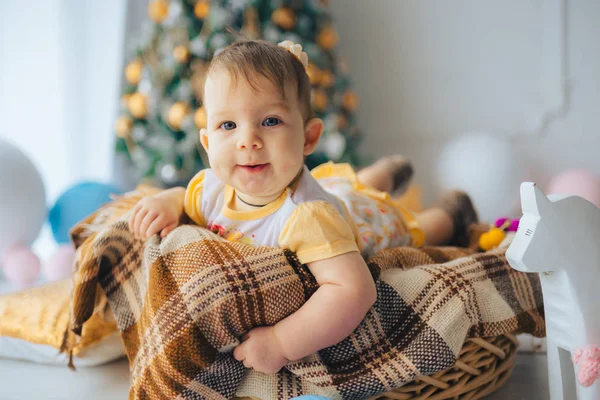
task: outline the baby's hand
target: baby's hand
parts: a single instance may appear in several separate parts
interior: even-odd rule
[[[143,198],[136,204],[132,210],[129,222],[129,228],[137,238],[147,239],[160,231],[161,237],[164,237],[178,226],[179,221],[181,217],[181,206],[167,196],[161,196],[160,194]]]
[[[251,368],[257,371],[269,374],[278,372],[285,364],[288,360],[283,355],[283,351],[279,341],[274,332],[274,327],[259,327],[251,330],[242,337],[243,342],[234,349],[234,358],[239,361],[242,361],[246,368]]]

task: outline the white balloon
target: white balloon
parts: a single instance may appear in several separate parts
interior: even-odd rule
[[[38,171],[32,162],[15,146],[0,138],[0,261],[6,249],[16,244],[28,246],[36,239],[45,220],[47,213],[44,184]]]
[[[468,193],[471,197],[478,211],[481,222],[490,223],[503,216],[511,216],[514,211],[519,199],[519,189],[522,176],[521,166],[514,150],[506,138],[486,133],[472,133],[460,137],[450,142],[443,150],[438,165],[438,183],[442,190],[461,189]]]

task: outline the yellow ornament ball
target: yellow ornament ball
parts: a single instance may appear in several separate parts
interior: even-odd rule
[[[164,0],[153,0],[148,7],[148,14],[151,19],[156,23],[160,23],[164,21],[168,14],[169,9],[169,5],[168,1]]]
[[[133,126],[133,120],[127,116],[122,116],[117,119],[117,120],[115,124],[115,131],[118,137],[123,138],[129,137],[130,134]]]
[[[177,102],[170,107],[168,114],[168,124],[175,130],[180,130],[183,120],[189,111],[188,105],[182,102]]]
[[[145,117],[147,113],[147,105],[146,98],[142,93],[136,92],[130,96],[128,103],[128,107],[129,111],[133,116],[135,118],[140,119]]]
[[[332,87],[335,81],[335,78],[332,72],[328,70],[322,70],[320,76],[320,83],[323,87],[327,88]]]
[[[207,119],[206,115],[205,110],[202,106],[195,111],[194,116],[194,121],[197,128],[200,129],[205,128],[207,125]]]
[[[210,10],[210,6],[209,2],[204,0],[199,0],[196,4],[194,8],[194,13],[196,17],[202,20],[206,18],[208,15]]]
[[[317,42],[323,49],[327,50],[331,50],[337,45],[338,41],[338,36],[337,32],[333,28],[329,26],[322,29],[319,33],[317,37]]]
[[[277,25],[284,29],[289,30],[293,28],[296,24],[296,16],[293,10],[287,7],[283,7],[278,9],[273,12],[272,17],[272,21]]]
[[[358,106],[358,96],[352,91],[347,91],[344,95],[343,102],[343,106],[346,110],[351,112],[356,110]]]
[[[139,59],[134,61],[130,62],[127,66],[125,70],[125,75],[128,82],[133,85],[137,85],[140,81],[143,67],[143,63]]]
[[[327,107],[328,102],[326,92],[320,89],[314,89],[312,95],[312,101],[314,108],[318,111],[324,111]]]
[[[180,63],[184,63],[188,60],[189,56],[189,51],[187,47],[182,45],[178,46],[174,49],[173,55],[176,61]]]
[[[320,82],[321,78],[321,72],[319,68],[314,64],[309,64],[309,66],[306,70],[311,85],[316,85]]]
[[[506,234],[502,229],[496,228],[492,228],[487,232],[481,235],[479,239],[479,246],[482,250],[487,251],[492,249],[500,245],[505,238]]]

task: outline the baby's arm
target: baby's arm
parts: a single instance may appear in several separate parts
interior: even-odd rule
[[[376,289],[373,279],[365,262],[360,254],[356,240],[357,234],[352,224],[330,204],[325,202],[308,202],[301,204],[283,229],[279,241],[281,247],[294,251],[301,262],[306,264],[321,286],[300,309],[275,325],[253,328],[242,337],[242,343],[234,349],[234,357],[248,367],[264,373],[275,373],[289,360],[296,360],[338,343],[351,334],[360,323],[376,299]]]
[[[161,237],[165,237],[171,231],[176,228],[185,216],[184,208],[185,188],[181,187],[176,187],[161,192],[155,195],[146,197],[142,199],[136,204],[132,210],[129,222],[129,227],[136,237],[146,239],[160,232]]]
[[[375,302],[377,294],[373,279],[365,262],[359,252],[355,251],[330,258],[309,263],[308,267],[321,286],[300,309],[275,325],[274,332],[281,346],[284,357],[290,360],[297,360],[322,349],[338,343],[351,334],[360,323],[368,311]]]

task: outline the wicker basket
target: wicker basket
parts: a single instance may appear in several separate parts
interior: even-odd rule
[[[514,335],[506,334],[494,337],[468,339],[461,350],[458,359],[453,367],[429,376],[422,376],[411,382],[397,389],[377,396],[372,399],[386,399],[403,400],[407,399],[420,400],[443,400],[447,399],[458,400],[472,400],[479,399],[499,389],[509,378],[514,367],[518,340]]]
[[[454,366],[448,369],[429,376],[420,376],[415,380],[395,390],[375,396],[370,400],[403,400],[407,399],[418,400],[474,400],[479,399],[499,389],[509,379],[515,364],[515,357],[518,344],[517,338],[509,333],[495,337],[467,339]],[[257,399],[245,397],[237,400],[257,400]]]

